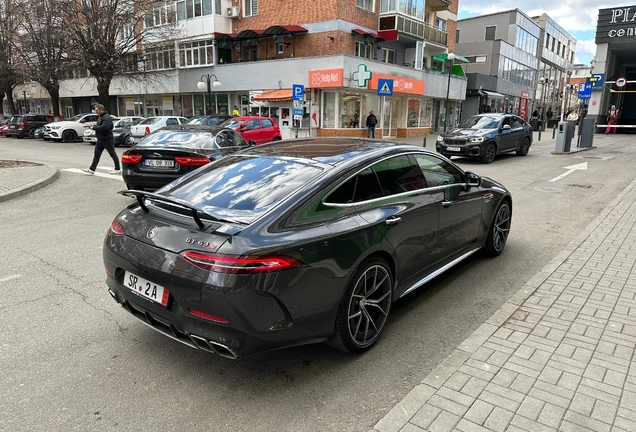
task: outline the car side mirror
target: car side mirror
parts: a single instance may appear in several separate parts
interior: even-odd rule
[[[81,123],[85,123],[85,121],[86,120],[82,119],[78,122]]]
[[[471,187],[478,187],[480,186],[482,182],[482,177],[477,174],[470,172],[466,172],[466,183],[467,189]]]
[[[508,124],[504,125],[502,128],[503,130],[507,130],[511,129],[511,126]]]

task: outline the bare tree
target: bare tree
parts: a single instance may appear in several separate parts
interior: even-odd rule
[[[20,69],[20,64],[17,57],[14,45],[14,41],[18,34],[17,27],[19,21],[16,17],[15,13],[17,9],[15,0],[0,0],[0,90],[7,98],[11,114],[16,114],[17,111],[13,99],[13,91],[17,84],[23,81]],[[4,115],[3,108],[2,99],[0,99],[0,114]]]
[[[69,43],[68,50],[69,56],[77,61],[79,65],[85,67],[96,80],[100,103],[110,110],[110,84],[115,75],[131,72],[131,64],[136,63],[137,54],[142,52],[142,43],[150,43],[169,40],[173,37],[176,24],[173,2],[171,8],[154,0],[71,0],[64,3],[63,8],[67,17],[73,17],[73,24],[66,27],[69,33]],[[148,17],[152,18],[153,25],[145,25]],[[159,20],[155,20],[155,11],[159,11]],[[137,72],[133,66],[132,72]]]
[[[23,61],[29,72],[30,78],[40,84],[50,94],[54,117],[59,118],[60,81],[63,71],[69,68],[69,61],[66,54],[66,45],[67,35],[65,27],[64,17],[59,12],[61,5],[61,0],[29,0],[21,5],[19,16],[20,20],[20,51]]]

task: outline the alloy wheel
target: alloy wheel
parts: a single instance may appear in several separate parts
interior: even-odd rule
[[[391,305],[391,278],[386,268],[379,265],[373,265],[366,269],[357,281],[350,298],[347,313],[347,318],[349,335],[353,343],[360,348],[364,348],[373,344],[381,333],[389,313]]]
[[[506,243],[510,229],[511,219],[511,214],[510,207],[504,203],[499,207],[494,222],[493,220],[492,239],[493,250],[498,254],[502,251]]]

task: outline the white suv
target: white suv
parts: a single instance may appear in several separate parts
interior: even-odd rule
[[[76,141],[79,137],[83,137],[85,129],[92,125],[95,125],[99,116],[96,114],[79,114],[71,118],[63,121],[53,122],[44,126],[44,139],[50,139],[55,141],[72,142]]]

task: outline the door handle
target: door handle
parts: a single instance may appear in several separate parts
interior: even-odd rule
[[[452,206],[453,204],[453,202],[451,201],[442,201],[442,205],[444,208],[448,208]]]
[[[388,225],[395,225],[401,222],[401,217],[391,217],[387,219],[386,219],[385,223]]]

